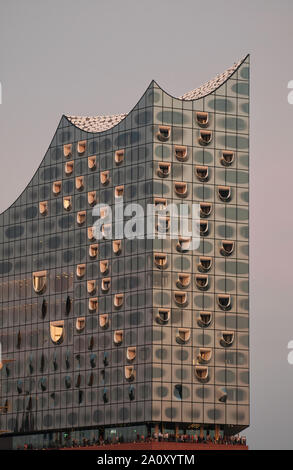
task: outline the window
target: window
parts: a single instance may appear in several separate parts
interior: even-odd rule
[[[87,290],[90,295],[94,295],[96,291],[96,281],[94,280],[91,280],[87,281]]]
[[[218,195],[220,199],[221,200],[225,202],[230,200],[231,198],[231,190],[229,186],[218,186]]]
[[[176,384],[174,387],[174,395],[176,399],[181,400],[182,400],[183,396],[183,389],[182,384]]]
[[[185,146],[175,146],[175,156],[178,161],[183,162],[187,160],[187,147]]]
[[[183,253],[187,252],[190,248],[191,238],[187,237],[179,237],[179,239],[176,247],[177,251]]]
[[[84,177],[82,176],[78,176],[77,178],[76,176],[75,183],[76,189],[80,191],[84,189]]]
[[[203,236],[207,236],[209,231],[209,227],[208,222],[204,220],[200,220],[200,235]]]
[[[101,207],[100,210],[100,217],[103,218],[104,218],[108,216],[108,213],[109,211],[107,206],[103,206],[105,207]]]
[[[212,140],[212,132],[208,130],[200,130],[198,141],[199,141],[199,144],[204,146],[209,144]]]
[[[82,278],[85,274],[86,269],[86,265],[84,264],[79,264],[81,265],[77,265],[76,271],[76,275],[78,278]]]
[[[124,185],[119,185],[121,186],[116,186],[115,189],[115,196],[116,198],[123,197],[124,191]]]
[[[88,227],[88,239],[91,241],[95,239],[94,234],[94,228],[92,227]]]
[[[102,260],[102,262],[101,260],[99,264],[100,266],[100,272],[103,274],[107,274],[109,270],[109,261],[107,260]]]
[[[122,344],[123,338],[123,330],[118,330],[114,331],[114,342],[117,346],[118,345]]]
[[[200,216],[203,217],[207,217],[211,214],[212,210],[212,204],[210,203],[205,202],[201,202],[200,205]]]
[[[156,319],[157,323],[162,324],[168,323],[168,322],[170,318],[170,310],[168,309],[158,309],[158,311],[156,315]]]
[[[229,151],[225,150],[223,151],[221,156],[220,161],[223,166],[229,166],[233,163],[234,159],[234,153],[233,151]]]
[[[109,315],[107,314],[102,314],[100,315],[99,316],[99,323],[100,327],[105,329],[108,328],[109,324]]]
[[[19,349],[21,345],[22,339],[21,332],[19,329],[17,336],[16,345],[17,349]]]
[[[41,310],[42,312],[42,318],[45,318],[47,313],[47,303],[45,299],[43,299],[42,304]]]
[[[78,154],[83,154],[86,150],[86,142],[85,140],[83,141],[79,141],[77,145],[77,150]]]
[[[72,174],[73,173],[74,165],[74,161],[70,161],[65,163],[65,174],[68,176]]]
[[[77,378],[75,384],[76,387],[79,388],[81,384],[81,375],[79,374],[78,373]]]
[[[155,253],[154,256],[154,262],[156,266],[160,269],[166,269],[167,267],[167,255],[163,253]]]
[[[105,292],[109,291],[111,283],[111,279],[109,278],[104,278],[103,280],[102,278],[101,288],[103,292]]]
[[[120,255],[121,252],[122,242],[121,240],[114,240],[112,244],[113,248],[113,251],[115,255]]]
[[[178,288],[187,288],[190,284],[190,275],[188,274],[182,273],[178,273],[178,279],[176,284]]]
[[[71,307],[72,303],[70,296],[67,296],[65,307],[66,314],[69,315],[70,311],[71,311]]]
[[[200,348],[199,350],[199,354],[197,357],[199,363],[206,363],[210,361],[212,357],[212,349],[210,348]]]
[[[195,277],[196,285],[198,289],[203,290],[207,290],[209,286],[208,280],[208,276],[206,275],[198,275],[198,273]]]
[[[120,165],[124,161],[124,157],[125,151],[123,150],[117,150],[115,153],[115,157],[114,157],[116,165]]]
[[[234,332],[232,331],[222,331],[221,336],[221,345],[225,347],[230,346],[233,344],[234,340]]]
[[[96,156],[91,156],[89,157],[88,158],[88,168],[91,170],[95,170],[96,168]]]
[[[158,164],[157,175],[162,178],[163,178],[167,177],[170,173],[171,163],[165,162],[159,162]]]
[[[90,298],[89,301],[89,311],[91,312],[95,312],[97,311],[98,303],[98,299],[96,298]]]
[[[219,307],[223,310],[229,310],[231,307],[231,298],[229,294],[221,294],[219,295],[218,296],[218,303]]]
[[[174,294],[174,299],[176,304],[182,307],[184,307],[186,306],[188,301],[187,294],[188,293],[177,291],[175,291]]]
[[[91,335],[88,347],[89,350],[92,350],[94,346],[94,337],[92,336]]]
[[[63,146],[63,153],[66,158],[67,158],[72,155],[72,144],[66,144],[64,145]]]
[[[233,253],[234,249],[234,241],[226,240],[222,240],[221,244],[220,253],[224,256],[229,256]]]
[[[206,366],[201,366],[197,365],[195,368],[195,374],[198,380],[201,381],[206,381],[208,378],[208,367]]]
[[[111,224],[103,224],[101,229],[102,233],[103,239],[107,239],[111,238],[112,228]]]
[[[176,339],[177,343],[181,344],[185,344],[186,343],[190,340],[191,332],[189,328],[179,328],[177,332]]]
[[[167,200],[164,198],[155,198],[154,201],[155,208],[159,210],[164,210],[167,206]]]
[[[206,127],[208,124],[209,120],[208,113],[206,112],[198,111],[200,112],[196,112],[196,120],[199,126],[200,125],[202,127]]]
[[[174,183],[175,193],[180,197],[186,197],[187,195],[188,188],[187,183],[183,182],[176,182]]]
[[[104,388],[103,393],[103,399],[104,403],[108,403],[109,400],[108,391],[106,388]]]
[[[197,177],[199,181],[204,182],[208,180],[209,174],[209,170],[207,166],[196,165],[195,168],[196,177]]]
[[[161,142],[165,142],[169,140],[171,133],[171,127],[169,126],[159,126],[158,130],[157,137]]]
[[[115,294],[114,297],[114,305],[116,308],[120,308],[123,304],[124,300],[124,294],[120,293],[121,294]]]
[[[168,216],[158,216],[158,222],[156,225],[156,231],[160,233],[166,233],[170,228],[170,217]]]
[[[88,192],[88,203],[91,207],[92,206],[96,204],[96,191],[90,191],[92,192]]]
[[[95,258],[97,257],[98,253],[98,244],[93,244],[89,246],[89,254],[90,258],[94,259]]]
[[[202,272],[205,271],[205,272],[210,270],[212,265],[212,258],[210,257],[204,256],[200,256],[199,259],[198,270]]]
[[[85,319],[85,317],[80,317],[76,319],[76,329],[78,332],[82,332],[84,330],[86,322]]]
[[[104,171],[100,173],[100,181],[102,185],[107,185],[109,183],[110,179],[110,172],[108,171]]]
[[[57,181],[53,183],[53,192],[56,196],[57,195],[61,192],[62,185],[62,182],[61,181]]]
[[[90,374],[88,382],[88,386],[92,386],[94,381],[94,375],[91,371],[91,374]]]
[[[133,361],[136,357],[136,347],[128,347],[127,350],[126,356],[128,361]]]
[[[135,398],[135,391],[133,386],[131,385],[129,388],[128,392],[129,398],[130,400],[134,400]]]
[[[77,213],[77,224],[80,225],[84,224],[86,219],[86,211],[81,211]]]
[[[72,208],[72,200],[71,196],[67,196],[63,198],[63,206],[66,211],[70,211]]]
[[[208,311],[200,311],[199,314],[198,322],[199,326],[203,327],[207,327],[211,324],[212,318],[212,313]]]
[[[60,344],[63,342],[64,338],[65,331],[64,328],[64,321],[62,320],[60,321],[56,321],[50,322],[50,333],[51,339],[54,344]]]
[[[33,287],[35,292],[39,294],[43,293],[44,292],[46,288],[47,276],[47,272],[45,271],[41,271],[37,272],[34,272],[33,275]]]
[[[39,203],[39,211],[41,215],[47,215],[48,211],[48,202],[46,201],[44,201]]]
[[[131,381],[135,379],[135,370],[133,366],[125,366],[125,376],[126,380]]]

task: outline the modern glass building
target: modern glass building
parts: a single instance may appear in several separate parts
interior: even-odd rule
[[[5,437],[12,436],[14,447],[30,442],[47,445],[52,440],[62,440],[66,434],[77,437],[90,437],[122,435],[129,440],[138,433],[145,435],[162,430],[170,433],[235,434],[249,426],[249,289],[248,246],[249,56],[214,79],[180,98],[172,97],[153,81],[135,107],[125,115],[87,117],[63,116],[47,152],[33,178],[21,195],[0,217],[0,289],[1,303],[0,328],[2,351],[0,378],[0,430]],[[156,219],[156,230],[166,227],[167,239],[127,238],[108,238],[111,229],[106,206],[112,207],[122,196],[125,204],[138,202],[143,208],[152,203],[163,209],[168,204],[200,204],[200,246],[192,251],[189,237],[168,237],[170,214]],[[103,240],[95,240],[93,226],[98,217],[92,213],[96,203],[103,204],[99,216],[105,219]]]

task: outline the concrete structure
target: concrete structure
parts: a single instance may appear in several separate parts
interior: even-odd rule
[[[12,206],[0,215],[0,269],[2,368],[0,374],[0,429],[4,436],[12,435],[15,448],[27,441],[43,446],[56,439],[62,442],[65,433],[77,437],[97,437],[99,433],[108,438],[119,435],[130,441],[136,435],[156,432],[209,434],[216,437],[221,434],[234,435],[249,425],[248,242],[249,62],[248,56],[214,80],[178,98],[170,96],[153,81],[135,107],[127,114],[102,117],[63,116],[41,165],[24,191]],[[94,240],[92,230],[95,219],[91,211],[96,202],[112,206],[122,194],[125,203],[138,202],[144,209],[148,203],[164,204],[201,203],[201,242],[198,250],[190,251],[188,240],[130,239]],[[159,223],[168,224],[167,218]]]

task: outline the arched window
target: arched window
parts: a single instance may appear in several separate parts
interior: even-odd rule
[[[188,187],[187,183],[183,182],[175,182],[174,185],[175,192],[177,196],[182,198],[187,196],[188,191]]]
[[[208,181],[209,175],[209,170],[208,166],[206,166],[196,165],[195,168],[196,177],[197,177],[199,181],[204,182]]]
[[[178,278],[176,284],[178,288],[182,289],[187,288],[190,284],[190,278],[191,278],[190,274],[182,273],[178,273]]]
[[[175,291],[174,294],[174,299],[176,304],[182,307],[184,307],[187,305],[188,301],[187,293],[185,292],[179,291]]]
[[[40,294],[44,292],[46,288],[47,280],[47,271],[40,271],[38,272],[34,272],[33,275],[33,285],[34,291],[38,294]]]
[[[77,145],[77,150],[78,154],[83,154],[86,150],[86,142],[85,140],[83,141],[79,141]]]
[[[187,147],[185,146],[177,146],[179,145],[175,146],[175,156],[178,161],[183,162],[187,160],[187,155],[188,157],[187,151]]]
[[[119,165],[123,163],[124,159],[125,153],[124,149],[120,149],[122,150],[117,150],[115,153],[115,161],[116,165]]]
[[[159,125],[157,136],[158,140],[162,141],[160,142],[165,142],[169,140],[171,133],[171,127],[169,126],[165,126],[161,125],[160,127]]]
[[[123,340],[123,330],[117,330],[115,331],[114,332],[114,344],[118,345],[122,344]]]
[[[64,321],[62,320],[58,321],[56,321],[50,322],[50,333],[51,339],[54,344],[60,344],[63,342],[65,334]]]
[[[200,311],[199,314],[198,321],[198,325],[201,327],[207,327],[211,324],[212,318],[212,313],[209,311]]]
[[[91,170],[95,170],[96,168],[96,156],[91,156],[89,157],[88,158],[88,168]]]
[[[46,201],[44,201],[39,203],[39,211],[41,215],[47,215],[48,211],[48,202]]]
[[[201,256],[199,257],[198,270],[202,272],[206,272],[210,270],[212,265],[212,258],[210,257],[205,256]]]
[[[65,157],[66,158],[67,158],[72,155],[72,144],[67,144],[63,145],[63,153]]]
[[[169,322],[170,318],[170,309],[167,309],[159,308],[156,315],[156,322],[159,324],[165,324]]]
[[[199,136],[198,140],[200,145],[204,146],[210,144],[212,140],[212,132],[209,130],[200,130],[199,132]]]
[[[199,126],[204,127],[208,126],[209,119],[208,114],[207,112],[199,111],[197,112],[196,113],[196,120]]]
[[[162,178],[164,178],[168,177],[170,173],[171,163],[167,162],[159,162],[158,165],[157,171],[157,175]]]
[[[177,332],[176,339],[177,343],[182,344],[183,344],[187,343],[190,339],[191,334],[191,330],[188,328],[179,328]]]

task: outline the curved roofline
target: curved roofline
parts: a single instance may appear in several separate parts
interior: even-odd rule
[[[184,94],[178,97],[172,95],[165,90],[153,79],[145,92],[132,109],[128,113],[105,116],[77,116],[63,115],[68,121],[72,125],[78,129],[88,133],[100,134],[116,127],[132,112],[149,89],[154,82],[160,90],[173,99],[184,101],[196,101],[211,94],[221,87],[228,80],[233,76],[249,56],[249,53],[246,56],[237,62],[231,67],[227,69],[222,73],[217,75],[214,79],[208,81],[199,87]],[[109,126],[103,124],[108,120],[109,122]],[[89,122],[88,126],[81,124]],[[115,123],[111,126],[111,121]],[[90,129],[90,124],[93,127]],[[80,122],[81,125],[76,124]],[[101,126],[99,130],[99,125]]]
[[[177,99],[183,101],[195,101],[211,94],[221,86],[229,79],[231,78],[250,55],[248,54],[232,67],[222,74],[216,76],[214,79],[207,82],[201,86],[185,94],[180,97],[176,97],[167,92],[154,80],[152,80],[141,97],[129,112],[125,114],[112,115],[122,117],[119,121],[109,128],[98,131],[91,131],[83,129],[70,120],[68,115],[63,114],[55,131],[45,154],[33,175],[19,195],[4,211],[0,213],[1,216],[5,214],[8,210],[12,208],[17,201],[28,188],[33,179],[41,167],[54,139],[63,118],[64,118],[74,127],[89,134],[101,134],[116,127],[129,116],[150,88],[155,83],[162,92],[174,99]],[[184,98],[184,96],[191,95],[199,90],[204,90],[208,84],[218,84],[219,84],[206,93],[203,94],[194,98]],[[219,77],[223,76],[227,72],[227,76],[220,82],[218,82]],[[110,117],[112,116],[97,116],[91,118],[101,118]],[[78,118],[84,119],[88,117],[79,116]]]
[[[147,87],[145,91],[141,96],[133,107],[132,107],[128,113],[123,113],[114,115],[102,116],[71,116],[63,114],[64,115],[61,117],[65,117],[70,124],[76,128],[90,134],[92,133],[95,134],[102,134],[103,132],[107,132],[108,130],[113,129],[116,127],[128,117],[135,109],[144,96],[154,83],[156,83],[155,80],[151,80],[150,84]],[[107,128],[100,131],[91,131],[80,127],[70,120],[70,118],[83,119],[101,119],[114,117],[118,117],[118,116],[122,118],[116,123],[112,126]]]
[[[156,82],[154,81],[156,84],[165,94],[174,99],[177,99],[181,101],[196,101],[213,93],[229,80],[238,70],[245,61],[250,55],[249,53],[241,59],[232,66],[222,73],[215,76],[214,79],[209,80],[202,85],[178,97],[172,95],[164,89]],[[215,84],[214,88],[210,90],[205,93],[204,92],[199,96],[192,98],[183,98],[200,90],[202,90],[208,85],[212,86],[212,84]],[[219,82],[219,77],[225,76],[223,75],[226,74],[225,78]]]

